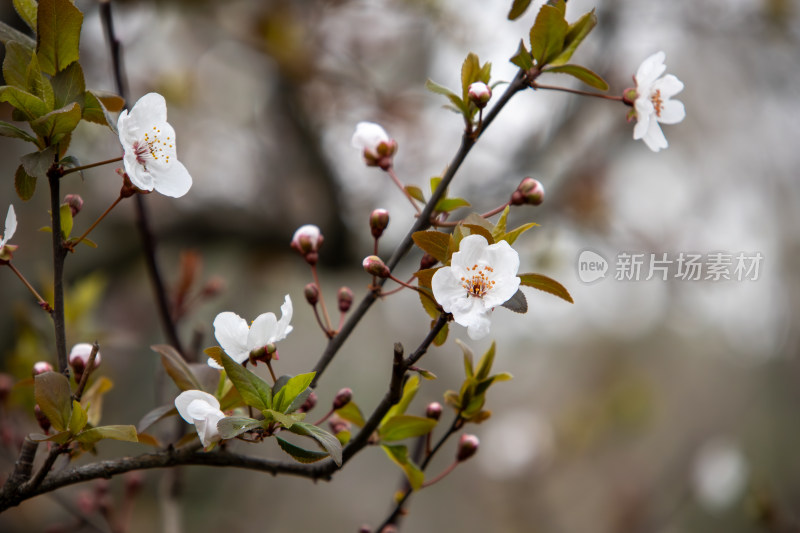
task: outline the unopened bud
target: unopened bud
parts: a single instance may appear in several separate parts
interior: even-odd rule
[[[633,87],[634,88],[628,88],[623,91],[622,100],[625,104],[629,106],[633,106],[638,95],[637,88]]]
[[[441,416],[442,412],[442,405],[437,402],[432,402],[427,406],[426,411],[426,417],[435,420],[439,420]]]
[[[381,237],[384,231],[387,227],[389,223],[389,212],[384,209],[374,209],[370,216],[370,225],[372,236],[377,239]]]
[[[316,406],[318,399],[317,394],[312,391],[303,404],[298,410],[298,412],[305,413],[309,412]]]
[[[34,377],[37,375],[42,374],[48,372],[54,372],[52,365],[50,363],[43,361],[38,362],[34,363],[32,370],[32,376]]]
[[[369,525],[362,525],[359,529],[358,533],[372,533],[372,531]]]
[[[437,264],[438,260],[430,254],[424,253],[420,261],[420,269],[422,270],[431,268]]]
[[[309,304],[313,306],[317,304],[319,300],[319,289],[315,283],[310,283],[305,286],[304,290],[304,294]]]
[[[468,89],[468,97],[480,110],[487,105],[492,95],[492,90],[484,83],[479,81],[471,84]]]
[[[128,198],[138,193],[142,193],[145,194],[150,191],[143,191],[137,188],[132,182],[127,174],[121,169],[116,169],[117,173],[123,178],[123,184],[120,190],[119,194],[121,198]]]
[[[477,452],[479,445],[479,440],[477,436],[469,434],[464,434],[460,437],[456,459],[459,463],[465,461],[471,457]]]
[[[314,225],[308,224],[302,226],[296,230],[292,238],[291,247],[300,253],[310,265],[315,265],[318,259],[318,251],[322,244],[324,239],[319,228]]]
[[[125,488],[126,494],[130,497],[134,496],[140,491],[144,484],[144,477],[142,473],[137,471],[133,471],[128,473],[125,477]]]
[[[255,365],[259,362],[266,363],[273,360],[278,360],[277,347],[273,342],[252,350],[249,356],[249,360]]]
[[[543,186],[538,180],[530,177],[526,177],[521,182],[516,190],[512,194],[510,203],[513,205],[539,205],[544,201],[545,193]]]
[[[87,370],[87,366],[93,349],[93,345],[88,343],[81,343],[74,345],[69,355],[68,361],[74,372],[76,381],[80,382],[83,372]],[[101,355],[98,350],[95,357],[92,369],[89,369],[90,372],[100,366],[101,360]]]
[[[70,208],[72,216],[74,217],[80,212],[82,208],[84,203],[81,196],[77,194],[67,194],[64,199],[64,204],[68,205]]]
[[[376,166],[384,170],[388,170],[392,165],[392,160],[397,150],[397,142],[389,137],[385,130],[380,125],[370,122],[360,122],[357,126],[351,141],[352,146],[353,146],[361,151],[365,161],[368,166]]]
[[[362,265],[365,271],[370,274],[382,278],[387,278],[390,274],[390,270],[378,256],[373,255],[367,257],[363,260]]]
[[[344,286],[339,289],[337,296],[339,312],[344,313],[348,312],[352,305],[354,298],[353,292],[349,287]]]
[[[226,285],[224,278],[218,276],[214,276],[207,281],[203,287],[202,292],[202,296],[206,298],[210,298],[214,297],[224,290]]]
[[[338,415],[334,413],[329,419],[329,425],[331,432],[335,435],[343,431],[349,431],[352,427],[350,423],[346,420],[342,418]]]
[[[398,529],[396,525],[392,524],[388,524],[390,525],[386,525],[383,529],[381,529],[380,533],[398,533]]]
[[[34,414],[37,421],[41,429],[46,433],[48,432],[51,426],[49,419],[47,417],[43,412],[37,403],[34,407]]]
[[[340,409],[349,403],[352,399],[352,390],[349,388],[342,388],[337,394],[333,402],[333,409],[336,410]]]

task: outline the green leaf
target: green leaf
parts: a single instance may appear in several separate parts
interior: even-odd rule
[[[480,381],[486,378],[489,374],[494,361],[496,351],[496,347],[493,341],[490,347],[480,360],[476,369],[475,378]]]
[[[88,423],[94,426],[99,425],[102,413],[103,396],[113,388],[113,383],[109,378],[102,376],[89,387],[84,393],[81,401],[87,412],[88,419]]]
[[[523,314],[528,312],[528,306],[526,298],[522,291],[518,289],[516,293],[508,300],[502,304],[502,307],[506,308],[514,312]]]
[[[515,20],[521,16],[528,8],[531,3],[531,0],[514,0],[511,8],[507,16],[509,20]]]
[[[530,229],[540,225],[536,223],[528,223],[522,225],[507,233],[503,236],[501,240],[506,240],[509,244],[513,244],[520,235]]]
[[[290,429],[295,423],[303,419],[306,414],[302,413],[294,415],[289,415],[270,409],[266,409],[261,411],[267,423],[274,421],[278,423],[286,429]]]
[[[466,200],[462,198],[443,198],[435,205],[435,211],[440,212],[450,212],[463,207],[469,207],[471,204]]]
[[[342,466],[342,446],[340,442],[335,436],[324,430],[311,424],[303,422],[295,422],[288,430],[294,433],[310,437],[316,440],[330,455],[337,466]]]
[[[425,82],[425,88],[430,91],[434,93],[450,97],[458,97],[454,92],[447,88],[429,79]]]
[[[16,138],[22,139],[28,142],[37,143],[37,140],[31,135],[25,131],[9,123],[0,120],[0,136]]]
[[[157,422],[165,418],[178,414],[177,410],[173,404],[166,404],[153,409],[143,416],[137,425],[137,431],[141,433]]]
[[[422,191],[419,187],[412,185],[406,185],[405,189],[411,197],[421,202],[425,203],[424,195]]]
[[[169,376],[181,391],[194,390],[204,390],[200,382],[194,374],[182,356],[176,349],[169,345],[152,345],[151,349],[161,355],[161,362]]]
[[[68,424],[68,430],[74,434],[78,434],[86,425],[88,421],[88,415],[79,402],[73,400],[72,405],[72,412]]]
[[[102,99],[93,91],[85,91],[84,98],[83,119],[98,124],[108,126],[113,132],[117,133],[116,122],[110,114]]]
[[[382,441],[397,441],[428,434],[436,426],[437,421],[426,417],[422,417],[404,414],[394,416],[381,425],[378,432]]]
[[[382,420],[381,426],[393,417],[399,415],[404,414],[410,403],[413,399],[420,386],[420,378],[418,375],[414,375],[407,380],[404,386],[402,396],[398,403],[391,407]]]
[[[44,115],[50,111],[44,101],[36,96],[28,92],[13,86],[2,86],[0,89],[0,102],[7,102],[19,111],[24,116],[24,120],[32,121]]]
[[[429,231],[419,231],[414,233],[412,237],[416,245],[424,251],[432,256],[441,262],[445,263],[447,259],[447,253],[451,238],[448,234],[438,231],[433,230]]]
[[[32,53],[30,63],[27,68],[26,73],[26,90],[35,96],[41,99],[45,102],[48,111],[54,110],[54,93],[50,82],[42,73],[39,66],[38,60],[36,55]]]
[[[54,106],[58,108],[74,103],[81,105],[84,103],[85,82],[83,72],[80,63],[74,62],[54,76],[51,81],[54,94]]]
[[[125,100],[119,95],[105,91],[93,90],[92,92],[100,101],[109,112],[120,112],[125,106]]]
[[[597,19],[594,8],[593,10],[584,14],[574,23],[569,25],[569,28],[564,40],[564,47],[562,52],[549,63],[554,66],[566,64],[572,56],[576,49],[597,24]]]
[[[66,431],[71,417],[72,401],[69,381],[67,377],[62,374],[54,372],[47,372],[34,377],[34,394],[36,402],[44,414],[49,420],[53,428],[59,431]]]
[[[278,443],[282,450],[293,457],[297,461],[304,464],[314,463],[329,456],[330,454],[326,452],[307,450],[291,443],[281,438],[276,436]]]
[[[289,378],[287,382],[273,395],[273,406],[274,410],[286,413],[296,398],[307,389],[313,380],[316,372],[310,372]]]
[[[60,218],[61,232],[64,239],[69,239],[73,226],[73,218],[70,206],[66,204],[61,205],[59,210]]]
[[[30,439],[36,442],[43,442],[45,441],[54,442],[58,444],[64,444],[68,442],[72,439],[73,435],[70,431],[63,431],[49,436],[37,433],[31,434],[29,436]]]
[[[80,105],[76,102],[50,112],[31,122],[31,128],[41,137],[47,140],[49,145],[54,145],[60,141],[68,134],[72,132],[80,121],[82,116]]]
[[[549,5],[543,5],[540,10],[530,32],[531,54],[536,61],[536,65],[540,68],[561,53],[568,28],[568,24],[564,18],[563,9]],[[558,3],[563,4],[563,0]]]
[[[34,195],[37,178],[34,176],[30,176],[25,170],[23,165],[20,165],[17,169],[15,175],[15,189],[21,200],[28,201]]]
[[[222,439],[231,439],[243,433],[259,428],[263,427],[262,421],[253,419],[248,417],[234,416],[229,416],[218,421],[217,428]]]
[[[352,400],[341,408],[336,410],[336,414],[345,420],[350,422],[359,427],[363,427],[365,423],[365,420],[361,411],[355,402]]]
[[[521,285],[532,287],[537,289],[557,296],[570,303],[574,303],[573,299],[565,287],[558,282],[546,276],[539,274],[527,273],[529,274],[519,274],[521,281]]]
[[[6,45],[13,41],[21,44],[33,51],[36,43],[32,38],[1,21],[0,22],[0,41]]]
[[[465,374],[468,378],[474,377],[474,371],[473,367],[474,355],[472,351],[464,342],[459,339],[456,339],[456,344],[461,348],[463,355],[463,360],[464,364]]]
[[[523,40],[521,40],[517,51],[515,55],[510,58],[510,62],[524,70],[528,71],[534,67],[533,60],[530,53],[525,46]]]
[[[510,206],[506,206],[492,231],[492,235],[495,241],[502,240],[502,237],[505,235],[507,227],[507,218],[509,214],[510,210]]]
[[[489,221],[487,219],[476,213],[471,213],[463,219],[463,225],[475,225],[480,226],[485,229],[490,236],[495,226]]]
[[[11,41],[6,44],[5,51],[5,56],[2,69],[6,84],[13,86],[28,92],[28,68],[34,55],[31,49],[15,41]]]
[[[432,343],[436,346],[442,346],[446,342],[449,332],[449,324],[446,323],[434,339]],[[426,379],[436,379],[435,375],[430,372],[426,374],[421,373],[422,377]],[[436,322],[436,320],[432,320],[431,325],[431,329],[433,326]],[[433,376],[432,378],[429,376]]]
[[[75,437],[82,445],[90,446],[103,439],[110,439],[128,442],[138,442],[137,432],[135,427],[131,425],[108,425],[89,429],[82,432]]]
[[[43,72],[54,75],[79,59],[79,42],[83,15],[77,7],[69,0],[40,0],[38,7],[37,34],[37,55]]]
[[[389,458],[403,470],[409,482],[409,484],[413,490],[419,490],[422,486],[424,482],[424,474],[414,463],[408,456],[408,451],[405,445],[380,445]]]
[[[609,87],[606,81],[602,79],[599,75],[588,69],[578,65],[569,64],[560,66],[550,67],[545,70],[545,72],[552,73],[561,73],[570,75],[590,86],[602,91],[607,91]]]
[[[468,99],[468,92],[469,86],[479,78],[481,68],[479,59],[477,55],[471,52],[470,52],[465,59],[462,65],[461,73],[462,91],[462,100],[466,102]]]
[[[433,176],[435,177],[430,178],[429,182],[430,184],[430,190],[432,194],[435,193],[438,188],[438,187],[442,180],[442,178],[438,176]],[[442,197],[446,196],[446,190],[444,196]]]
[[[224,368],[228,377],[233,383],[247,405],[254,407],[260,411],[272,409],[272,393],[271,388],[268,383],[252,372],[248,370],[234,360],[219,347],[211,347],[203,351]]]
[[[484,227],[482,225],[462,223],[462,226],[469,229],[471,235],[480,235],[484,237],[490,245],[495,243],[494,238],[490,230],[488,230]]]
[[[13,0],[13,4],[16,11],[20,17],[28,26],[32,31],[36,32],[37,26],[37,8],[38,8],[36,0]]]

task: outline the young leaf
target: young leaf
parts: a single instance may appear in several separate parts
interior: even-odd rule
[[[564,18],[563,9],[549,5],[543,5],[540,10],[530,32],[531,54],[540,68],[560,54],[564,46],[564,41],[568,28],[568,24]]]
[[[80,121],[82,115],[80,105],[73,102],[73,103],[50,112],[31,122],[31,128],[41,137],[49,141],[49,145],[54,145],[63,139],[67,134],[71,133]]]
[[[393,417],[404,413],[413,399],[420,386],[420,378],[418,375],[414,375],[406,381],[400,401],[389,409],[389,410],[382,420],[381,426]]]
[[[15,42],[19,43],[33,51],[36,43],[32,38],[16,29],[1,21],[0,22],[0,40],[4,45],[8,45],[9,42]]]
[[[551,65],[556,66],[566,64],[572,56],[576,49],[591,31],[597,23],[597,19],[594,8],[592,11],[586,13],[582,16],[574,23],[569,25],[569,28],[564,40],[564,49],[559,55],[550,62]]]
[[[506,308],[514,312],[523,314],[528,312],[528,306],[526,298],[522,291],[518,289],[516,293],[508,300],[502,304],[502,307]]]
[[[35,96],[41,99],[45,102],[48,111],[54,110],[54,93],[50,81],[43,75],[39,66],[38,60],[36,55],[32,54],[30,63],[27,68],[26,73],[26,90]]]
[[[86,390],[82,397],[82,404],[86,409],[88,417],[88,423],[94,426],[99,425],[102,413],[103,399],[104,394],[113,389],[113,383],[109,378],[102,376]]]
[[[536,223],[528,223],[522,225],[507,233],[503,236],[501,240],[506,240],[509,244],[513,244],[520,235],[530,229],[540,225]]]
[[[410,415],[397,415],[388,420],[379,427],[378,434],[382,441],[396,441],[403,440],[407,438],[416,437],[428,434],[436,426],[437,421],[429,418]]]
[[[443,263],[447,260],[447,253],[451,238],[448,234],[438,231],[433,230],[429,231],[419,231],[414,233],[412,237],[416,245],[424,251]]]
[[[61,71],[52,78],[52,86],[54,94],[54,106],[58,108],[69,105],[74,102],[81,104],[84,102],[85,83],[84,76],[80,63],[74,62],[65,69]]]
[[[335,411],[342,419],[346,420],[359,427],[363,427],[365,423],[365,420],[361,411],[355,402],[351,400],[343,407]]]
[[[456,343],[461,349],[463,353],[463,357],[465,372],[466,377],[470,378],[474,376],[474,372],[473,365],[474,355],[472,351],[464,342],[457,338]]]
[[[65,204],[61,205],[59,210],[60,218],[61,232],[64,239],[69,239],[72,230],[73,224],[73,218],[70,206]]]
[[[125,100],[119,95],[112,93],[103,91],[93,90],[92,92],[100,101],[109,112],[120,112],[125,106]]]
[[[409,194],[413,198],[423,203],[425,203],[424,195],[422,191],[419,187],[412,185],[405,185],[405,189]]]
[[[28,142],[37,143],[36,139],[28,133],[21,129],[9,123],[0,120],[0,136],[17,138],[22,139]]]
[[[82,444],[88,446],[92,445],[101,440],[106,439],[110,439],[128,442],[138,442],[137,432],[135,427],[131,425],[111,425],[109,426],[103,426],[89,429],[82,432],[76,436],[76,440]]]
[[[15,189],[21,200],[26,201],[33,197],[35,190],[37,178],[34,176],[30,176],[25,170],[23,165],[19,165],[15,174]]]
[[[477,55],[471,52],[470,52],[463,62],[461,71],[462,91],[462,100],[466,102],[468,99],[468,90],[470,85],[474,82],[478,80],[481,70],[480,61]]]
[[[487,351],[482,357],[478,364],[475,374],[475,378],[480,381],[488,377],[495,358],[496,348],[494,341]]]
[[[64,444],[68,442],[72,439],[73,435],[70,431],[62,431],[52,435],[47,436],[39,433],[30,434],[29,437],[32,440],[36,442],[45,442],[43,441],[53,442],[57,444]]]
[[[36,0],[13,0],[13,4],[16,11],[20,17],[28,26],[33,32],[36,32],[37,26],[37,4]]]
[[[7,85],[13,86],[25,91],[29,89],[27,81],[28,75],[28,68],[31,63],[33,55],[33,51],[29,48],[15,41],[11,41],[6,44],[5,51],[5,56],[2,68],[4,78]]]
[[[471,204],[466,200],[462,198],[442,198],[436,205],[434,210],[437,212],[446,212],[448,213],[462,207],[469,207]]]
[[[300,416],[304,417],[304,412],[296,415],[289,415],[270,409],[266,409],[261,411],[267,423],[274,421],[277,422],[286,429],[290,429],[298,420]]]
[[[505,235],[507,226],[507,218],[510,211],[510,206],[506,206],[498,220],[492,232],[492,236],[495,242],[502,240],[503,235]]]
[[[229,356],[219,347],[211,347],[203,351],[223,367],[229,379],[231,380],[246,404],[256,408],[260,411],[268,410],[272,408],[272,393],[271,388],[264,380],[235,361]]]
[[[521,16],[528,8],[531,3],[531,0],[514,0],[511,8],[507,16],[509,20],[515,20]]]
[[[294,433],[310,437],[316,440],[330,455],[332,459],[338,467],[342,465],[342,446],[340,442],[335,436],[320,428],[308,423],[302,422],[295,422],[288,430]]]
[[[446,323],[434,339],[432,343],[436,346],[442,346],[446,341],[448,336],[449,330],[449,324]],[[428,373],[434,378],[430,378],[427,374],[421,374],[423,378],[428,379],[435,379],[435,375],[432,373]],[[436,321],[435,319],[431,321],[431,330]]]
[[[98,96],[96,92],[92,91],[85,91],[84,97],[83,120],[107,126],[115,133],[117,132],[116,126],[116,122],[111,116],[102,98]]]
[[[248,431],[262,427],[262,421],[246,417],[233,416],[229,416],[218,421],[217,428],[222,439],[230,439]]]
[[[73,400],[72,405],[72,412],[68,424],[68,430],[73,434],[78,434],[86,425],[88,421],[88,417],[86,412],[78,401]]]
[[[163,419],[177,414],[177,410],[173,404],[166,404],[153,409],[143,416],[137,425],[137,430],[140,434],[157,422]]]
[[[606,81],[602,79],[599,75],[588,69],[579,65],[567,64],[566,65],[550,67],[545,70],[545,72],[554,73],[562,73],[570,75],[590,86],[602,91],[607,91],[609,87]]]
[[[288,378],[290,379],[273,395],[273,409],[282,413],[287,413],[295,398],[307,389],[313,380],[316,372],[312,372]]]
[[[431,92],[449,97],[454,97],[458,98],[454,92],[447,88],[429,79],[425,82],[425,88]]]
[[[483,227],[491,236],[494,227],[491,222],[486,219],[480,215],[476,213],[471,213],[466,217],[464,218],[463,223],[465,225],[475,225]]]
[[[304,464],[314,463],[329,456],[330,454],[326,452],[307,450],[291,443],[281,438],[276,436],[278,443],[282,450],[293,457],[297,461]]]
[[[55,430],[66,431],[71,416],[72,406],[71,392],[68,378],[62,374],[54,372],[47,372],[34,377],[34,394],[36,402]]]
[[[150,348],[161,355],[161,361],[167,373],[181,391],[192,390],[204,390],[199,381],[181,355],[172,346],[166,345],[154,345]]]
[[[43,72],[54,75],[79,59],[79,42],[83,15],[77,7],[69,0],[40,0],[38,7],[37,32],[37,55]]]
[[[559,297],[570,303],[574,303],[573,299],[565,287],[558,282],[546,276],[539,274],[527,273],[529,274],[519,274],[521,281],[521,285],[532,287]]]
[[[409,482],[409,484],[413,490],[419,490],[422,486],[424,482],[424,474],[414,463],[408,456],[408,451],[405,445],[381,445],[381,448],[386,452],[387,456],[403,470]]]
[[[470,234],[475,235],[480,235],[484,237],[490,245],[495,243],[494,237],[491,232],[481,225],[473,224],[462,223],[462,225],[470,230]]]
[[[8,102],[22,114],[21,120],[32,121],[44,115],[49,111],[48,107],[44,101],[36,96],[28,92],[13,86],[2,86],[0,89],[0,102]]]

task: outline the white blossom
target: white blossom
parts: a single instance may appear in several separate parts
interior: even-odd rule
[[[9,242],[15,233],[17,228],[17,218],[12,203],[9,207],[5,221],[4,232],[0,239],[0,259],[6,260],[10,259],[10,254],[3,250],[7,245],[12,253],[16,246],[8,245]]]
[[[519,254],[504,240],[490,246],[484,237],[479,235],[469,235],[460,242],[459,251],[453,254],[450,265],[437,270],[432,279],[432,289],[435,298],[445,311],[453,314],[454,321],[468,328],[468,334],[471,339],[478,340],[488,335],[490,327],[490,314],[494,307],[501,305],[512,297],[517,291],[521,281],[517,274],[519,267]]]
[[[351,141],[352,146],[360,150],[368,166],[378,166],[385,170],[391,166],[392,159],[397,150],[397,144],[395,140],[389,137],[383,127],[378,124],[370,122],[359,122],[357,126]]]
[[[199,390],[187,390],[178,395],[174,402],[180,416],[187,422],[194,425],[204,447],[209,447],[212,443],[220,440],[220,435],[216,424],[226,416],[220,409],[220,403],[213,395]]]
[[[664,63],[665,53],[661,51],[647,58],[640,66],[635,76],[636,86],[636,97],[634,103],[637,123],[634,128],[633,137],[636,140],[642,139],[649,148],[655,153],[669,146],[659,124],[675,124],[681,122],[685,116],[685,110],[683,102],[670,99],[683,90],[684,84],[676,77],[670,74],[661,76],[666,68]]]
[[[123,110],[118,119],[119,138],[124,150],[123,160],[125,171],[133,184],[140,189],[146,191],[154,190],[167,196],[180,197],[186,194],[192,185],[192,178],[187,170],[177,157],[174,128],[167,122],[167,109],[164,97],[157,93],[148,93],[139,100],[130,111]]]
[[[70,365],[80,364],[85,367],[88,363],[91,353],[93,349],[93,345],[89,343],[78,343],[72,347],[68,359]],[[95,357],[94,363],[94,367],[98,367],[101,362],[101,353],[98,351]]]
[[[223,312],[218,314],[213,323],[215,331],[215,336],[220,345],[231,358],[240,363],[247,361],[251,352],[283,339],[294,329],[290,324],[293,312],[292,302],[290,296],[286,294],[284,303],[281,307],[282,316],[279,321],[274,313],[269,312],[259,315],[248,327],[247,320],[232,312]],[[221,368],[213,359],[209,359],[208,364],[215,368]]]

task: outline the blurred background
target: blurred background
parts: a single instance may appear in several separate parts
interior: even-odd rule
[[[657,155],[633,139],[626,108],[618,103],[546,91],[526,91],[513,99],[470,154],[450,190],[482,212],[503,203],[525,175],[538,178],[548,191],[544,205],[512,210],[513,224],[534,220],[542,225],[517,240],[523,271],[547,274],[568,287],[576,304],[528,289],[528,315],[495,310],[491,339],[474,343],[455,325],[445,346],[433,349],[420,363],[439,377],[425,382],[410,411],[417,414],[463,380],[461,352],[452,339],[462,338],[479,354],[497,339],[495,370],[512,372],[515,380],[494,386],[488,395],[489,421],[465,429],[481,437],[481,451],[444,480],[414,496],[403,525],[406,532],[481,531],[563,533],[800,531],[800,400],[798,346],[800,244],[797,171],[800,166],[800,4],[794,0],[722,0],[694,1],[570,0],[568,21],[596,7],[599,24],[572,60],[602,74],[615,94],[622,94],[642,60],[664,49],[668,71],[684,81],[685,121],[663,129],[671,146]],[[370,283],[359,262],[373,250],[367,219],[372,208],[388,208],[392,218],[380,250],[386,257],[414,220],[407,202],[381,171],[367,167],[349,141],[357,121],[378,121],[400,145],[394,164],[401,181],[426,188],[430,177],[442,174],[459,143],[463,122],[422,86],[428,78],[457,90],[461,63],[470,50],[493,64],[492,80],[511,80],[517,68],[508,62],[532,24],[541,1],[514,23],[505,19],[511,2],[467,0],[227,0],[113,2],[131,101],[153,90],[166,96],[181,158],[195,180],[189,195],[177,200],[154,194],[145,197],[159,243],[158,258],[171,290],[195,276],[178,328],[191,354],[215,343],[211,322],[224,309],[250,319],[265,311],[277,312],[287,292],[295,303],[294,331],[280,346],[279,374],[309,371],[326,345],[301,292],[311,273],[287,244],[299,224],[317,223],[324,233],[322,288],[330,303],[341,285],[351,286],[359,300]],[[106,398],[104,424],[128,424],[175,396],[150,345],[163,342],[134,222],[133,201],[125,201],[91,234],[99,249],[82,247],[67,259],[68,343],[100,341],[104,374],[116,383]],[[183,468],[178,475],[183,530],[356,531],[361,524],[379,525],[388,514],[402,475],[377,447],[363,452],[328,484],[229,469]],[[406,291],[376,304],[333,362],[317,390],[319,417],[340,387],[350,386],[361,408],[369,413],[386,389],[394,341],[412,351],[429,326],[416,296]],[[37,360],[55,361],[51,324],[9,270],[0,268],[0,369],[23,381]],[[19,221],[14,262],[44,294],[51,280],[50,235],[36,231],[48,223],[48,193],[43,183],[27,204],[16,198],[12,176],[28,146],[7,138],[0,145],[0,210],[13,201]],[[672,264],[668,279],[615,280],[615,260],[621,254],[762,254],[758,275],[743,279],[683,281]],[[2,531],[73,531],[75,503],[95,489],[88,483],[36,498],[0,516]],[[75,0],[84,13],[81,59],[89,88],[114,91],[111,64],[96,1]],[[79,193],[86,203],[75,225],[85,229],[116,197],[121,182],[111,166],[64,178],[63,193]],[[17,386],[4,413],[2,472],[10,471],[20,436],[38,429],[32,418],[32,387]],[[148,471],[130,531],[166,531],[160,487],[167,473]],[[118,156],[122,150],[110,129],[82,123],[69,149],[83,164]],[[589,284],[579,279],[578,256],[590,249],[610,262],[607,276]],[[98,447],[102,458],[146,452],[147,446],[105,442]],[[288,458],[271,442],[256,447],[235,443],[237,451]],[[433,476],[451,463],[455,440],[429,467]],[[24,30],[9,1],[0,6],[1,20]],[[418,251],[398,268],[402,278],[417,269]],[[571,78],[552,75],[541,82],[576,87]],[[125,480],[111,480],[111,494],[120,499]],[[107,530],[97,514],[85,531]],[[162,422],[153,433],[167,435],[172,426]],[[10,120],[10,109],[0,105],[0,119]],[[206,286],[214,297],[197,296]]]

